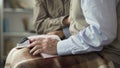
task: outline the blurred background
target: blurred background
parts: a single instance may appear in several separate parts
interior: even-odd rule
[[[11,49],[16,46],[16,43],[19,43],[22,38],[32,35],[36,32],[34,31],[33,16],[33,12],[34,2],[35,4],[34,0],[0,0],[0,68],[3,68],[4,66],[5,61],[8,54]]]

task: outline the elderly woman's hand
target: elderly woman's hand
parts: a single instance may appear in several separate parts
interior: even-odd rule
[[[58,40],[50,38],[34,38],[36,39],[31,39],[31,44],[27,46],[29,47],[27,48],[31,48],[30,53],[34,55],[37,55],[41,53],[54,54],[54,55],[57,54],[57,44]]]

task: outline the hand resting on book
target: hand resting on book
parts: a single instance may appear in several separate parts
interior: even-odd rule
[[[24,39],[24,42],[20,43],[17,43],[17,48],[16,46],[17,49],[24,48],[26,47],[31,49],[30,52],[31,53],[34,55],[36,55],[41,54],[43,58],[47,58],[56,56],[57,55],[53,55],[48,54],[47,53],[51,52],[51,54],[52,54],[52,51],[53,50],[49,50],[49,48],[54,49],[55,47],[57,45],[54,46],[51,44],[56,43],[61,40],[60,39],[57,35],[34,35],[36,36],[32,36],[26,37],[29,39]],[[43,51],[40,51],[42,47]],[[50,44],[49,42],[50,40]],[[52,48],[53,46],[54,48]],[[36,44],[36,42],[37,42],[37,43]],[[51,43],[52,42],[54,43]],[[40,46],[40,44],[41,44],[41,45]],[[44,51],[45,51],[45,52],[44,53]]]

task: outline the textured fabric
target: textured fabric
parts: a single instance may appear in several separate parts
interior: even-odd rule
[[[43,34],[48,33],[48,32],[62,29],[64,27],[62,23],[64,18],[68,15],[69,15],[69,12],[70,0],[36,0],[36,5],[34,11],[34,16],[35,28],[38,34]]]
[[[70,37],[71,35],[69,29],[69,27],[67,27],[63,29],[63,33],[64,33],[66,39]]]
[[[82,10],[81,5],[81,1],[79,0],[71,0],[70,7],[70,20],[71,18],[70,22],[71,20],[70,25],[70,29],[69,27],[71,35],[75,35],[80,31],[88,26],[87,22],[85,20]]]
[[[120,57],[120,45],[117,39],[112,43],[116,35],[117,25],[116,6],[118,10],[119,8],[115,5],[117,5],[116,0],[109,0],[111,1],[105,0],[91,0],[93,1],[85,0],[81,0],[81,5],[77,5],[79,4],[79,0],[74,1],[74,0],[71,3],[77,6],[81,6],[82,10],[84,11],[83,14],[85,17],[86,22],[89,24],[88,27],[80,31],[78,35],[75,35],[76,31],[74,30],[77,28],[76,26],[72,26],[73,27],[70,31],[73,30],[72,32],[75,36],[71,36],[70,38],[63,41],[60,41],[57,46],[58,54],[60,55],[77,54],[81,54],[93,51],[101,51],[102,49],[102,55],[106,56],[105,57],[110,59],[117,63],[120,63],[120,58],[116,58],[119,57]],[[73,18],[72,19],[74,24],[75,23],[81,24],[80,20],[78,20],[82,14],[82,13],[77,14],[78,11],[80,12],[79,8],[75,15],[74,13]],[[73,6],[75,7],[70,9],[72,10],[70,11],[76,12],[73,10],[77,10],[75,8],[78,8],[78,7]],[[119,32],[119,20],[118,22],[118,34]],[[119,38],[119,34],[120,35],[119,33],[117,37]],[[70,43],[65,43],[65,42],[69,42]],[[71,16],[73,14],[69,15]],[[71,23],[70,28],[71,26],[72,24]],[[78,25],[79,29],[80,27]],[[69,12],[71,13],[73,12]],[[117,14],[119,14],[118,12]],[[104,46],[104,50],[103,48]],[[113,44],[110,44],[111,43]]]
[[[97,53],[92,53],[80,55],[65,56],[53,58],[44,59],[40,57],[35,57],[30,55],[29,53],[29,49],[26,49],[22,51],[18,50],[20,51],[13,50],[9,53],[6,64],[6,67],[8,63],[11,67],[12,64],[13,68],[15,66],[17,68],[114,68],[114,66],[112,62],[108,60],[110,59],[119,64],[120,63],[120,59],[119,56],[120,58],[119,42],[119,38],[118,38],[112,43],[114,44],[109,45],[110,47],[103,48],[105,49],[100,53],[102,54],[98,54],[101,52]],[[118,26],[118,28],[118,34],[120,31]],[[119,22],[118,25],[119,27]],[[120,35],[119,33],[118,36]],[[24,53],[26,52],[27,54]],[[9,66],[8,68],[10,68]]]
[[[119,3],[117,2],[118,3],[117,8],[117,21],[118,19],[117,28],[117,37],[111,44],[107,46],[103,49],[102,54],[103,55],[107,58],[108,58],[116,63],[120,64],[120,57],[119,59],[120,56],[120,0],[116,0],[119,1]]]
[[[20,64],[29,60],[30,60],[39,59],[37,58],[41,59],[42,57],[40,55],[36,56],[34,56],[29,53],[30,49],[26,48],[19,49],[13,48],[9,53],[6,60],[5,67],[6,68],[18,68],[14,66],[16,66]],[[27,66],[27,65],[26,64],[26,66]],[[28,64],[28,66],[29,66],[29,65]]]
[[[70,26],[70,30],[72,35],[73,34],[71,37],[65,40],[59,42],[57,46],[58,53],[59,55],[72,54],[79,54],[95,51],[101,51],[103,47],[104,46],[111,43],[115,38],[117,31],[116,33],[117,27],[116,28],[117,24],[116,9],[116,1],[114,0],[110,0],[109,2],[106,0],[91,0],[93,1],[85,0],[86,1],[80,0],[82,1],[78,0],[74,0],[76,1],[72,1],[70,15],[72,23],[71,21]],[[82,20],[85,20],[89,25],[85,28],[84,29],[79,31],[79,28],[83,28],[80,26],[81,24],[81,14],[83,16],[84,14],[84,19]],[[85,12],[82,13],[80,10],[80,9]],[[65,42],[70,42],[65,44],[64,44]],[[74,34],[78,34],[74,36],[73,36]],[[80,25],[77,26],[77,24],[80,24]],[[86,23],[84,22],[82,22],[82,23]],[[112,9],[107,9],[110,8]]]
[[[29,52],[28,54],[29,50],[30,49],[25,48],[21,49],[15,49],[15,48],[9,53],[6,63],[5,68],[114,68],[114,66],[112,62],[111,61],[107,61],[107,60],[100,56],[98,55],[100,54],[94,53],[79,55],[63,56],[59,57],[61,56],[50,58],[43,58],[39,56],[40,57],[36,56],[32,56]]]

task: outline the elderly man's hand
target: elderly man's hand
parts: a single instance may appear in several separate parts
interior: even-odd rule
[[[31,44],[27,47],[30,48],[31,48],[30,53],[34,54],[32,55],[37,55],[41,53],[54,54],[54,55],[57,54],[57,44],[58,40],[49,38],[37,38],[35,39],[31,39]]]

